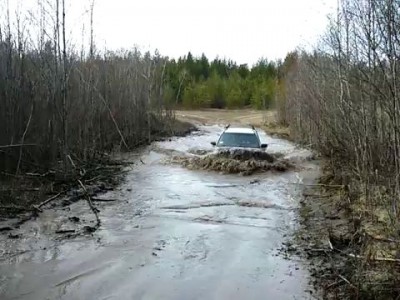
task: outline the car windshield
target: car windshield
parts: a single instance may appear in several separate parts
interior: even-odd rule
[[[223,133],[218,142],[218,146],[223,147],[241,147],[258,148],[260,147],[258,138],[255,134],[239,133],[225,133],[227,132]]]

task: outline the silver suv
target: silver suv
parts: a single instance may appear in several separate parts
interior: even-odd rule
[[[262,144],[257,131],[252,125],[251,128],[243,127],[231,127],[229,124],[219,138],[218,142],[211,142],[212,145],[218,147],[243,148],[251,148],[266,149],[268,144]]]

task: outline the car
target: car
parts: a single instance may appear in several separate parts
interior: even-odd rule
[[[253,126],[247,127],[232,127],[228,125],[223,132],[219,138],[217,142],[210,142],[213,146],[221,148],[243,148],[262,149],[266,149],[268,145],[261,143],[258,132]]]

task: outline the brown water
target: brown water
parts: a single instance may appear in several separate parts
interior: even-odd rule
[[[94,218],[85,201],[79,201],[66,208],[61,207],[45,210],[37,220],[27,222],[14,232],[22,234],[20,239],[9,239],[6,233],[0,234],[0,299],[244,299],[310,299],[307,266],[300,260],[288,260],[279,255],[277,250],[297,227],[297,209],[302,190],[301,182],[312,182],[318,174],[317,164],[306,159],[312,154],[306,150],[297,148],[291,143],[262,134],[263,142],[270,144],[268,151],[282,153],[296,163],[297,169],[284,173],[268,172],[252,176],[226,175],[203,171],[191,171],[179,166],[165,164],[166,158],[171,155],[196,153],[200,150],[212,150],[210,142],[216,140],[222,129],[217,126],[202,126],[199,131],[190,136],[157,143],[138,153],[126,155],[126,159],[132,162],[124,183],[115,190],[101,197],[119,199],[111,203],[98,203],[102,225],[93,235],[85,235],[70,239],[62,239],[53,232],[60,229],[76,229],[90,223]],[[77,224],[68,219],[72,216],[80,217],[81,222]],[[138,155],[144,163],[138,162]]]

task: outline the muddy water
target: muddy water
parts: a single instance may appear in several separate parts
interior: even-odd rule
[[[282,140],[271,138],[262,133],[262,139],[270,145],[268,151],[282,153],[296,163],[297,169],[284,173],[269,172],[252,176],[226,175],[203,171],[191,171],[179,166],[164,164],[165,159],[171,155],[196,153],[200,150],[212,150],[210,143],[218,138],[221,128],[217,126],[202,126],[199,131],[188,137],[157,143],[139,153],[125,157],[133,162],[124,182],[117,190],[101,196],[107,199],[119,199],[111,203],[98,203],[102,225],[95,234],[66,239],[54,232],[60,229],[76,229],[95,221],[84,200],[65,208],[49,208],[35,220],[26,223],[12,234],[20,234],[20,238],[10,240],[5,233],[0,235],[0,299],[242,299],[310,299],[306,266],[300,261],[287,260],[277,254],[277,250],[297,226],[296,213],[302,186],[295,183],[314,181],[318,171],[316,164],[308,161],[310,153]],[[70,216],[79,216],[79,223],[71,222]]]

